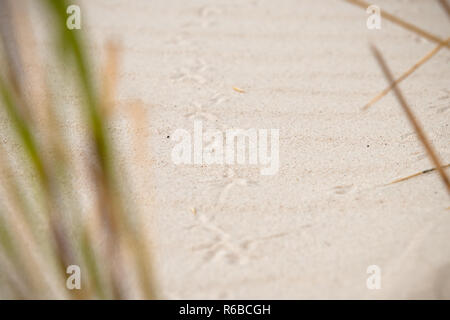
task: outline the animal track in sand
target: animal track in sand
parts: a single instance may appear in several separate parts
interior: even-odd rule
[[[197,101],[193,101],[193,109],[188,112],[185,117],[191,120],[205,120],[211,122],[218,129],[224,131],[228,128],[219,118],[216,114],[205,109],[219,105],[229,100],[229,96],[213,90],[204,87],[204,85],[210,83],[205,75],[211,68],[206,62],[197,56],[193,62],[187,63],[183,66],[175,70],[174,74],[171,78],[175,81],[194,82],[202,85],[202,89],[212,91],[213,93],[206,103],[201,103]],[[256,183],[245,178],[237,177],[234,170],[229,169],[221,180],[216,182],[221,188],[218,198],[217,204],[223,204],[227,201],[228,195],[233,188],[248,186]],[[206,28],[214,24],[214,19],[223,12],[221,9],[215,6],[208,5],[198,8],[196,17],[197,18],[187,23],[187,26],[200,26]],[[184,32],[175,37],[172,43],[180,45],[185,44],[189,45],[192,49],[200,52],[202,48],[196,48],[189,40],[188,33]],[[205,147],[209,147],[213,141],[212,141]]]
[[[210,99],[208,104],[212,106],[220,105],[221,104],[229,100],[229,97],[223,94],[219,93],[215,93]]]
[[[201,7],[198,11],[198,15],[202,18],[210,17],[216,15],[221,14],[222,12],[222,10],[217,7],[216,7],[208,5]]]
[[[192,21],[188,22],[183,25],[183,28],[195,28],[199,27],[205,29],[215,25],[217,23],[213,20],[207,19],[202,19],[204,20],[196,21]]]
[[[418,161],[422,160],[428,157],[428,155],[426,153],[422,152],[413,152],[415,153],[411,153],[410,155],[415,157],[415,160]]]
[[[228,195],[233,188],[239,187],[252,186],[257,185],[257,182],[249,179],[237,176],[235,171],[231,168],[227,168],[222,177],[218,179],[210,179],[202,180],[201,182],[205,183],[205,182],[210,184],[214,187],[218,187],[220,190],[216,203],[216,205],[221,205],[225,204],[227,199],[228,199]]]
[[[173,75],[172,75],[171,79],[175,81],[185,81],[194,82],[200,84],[205,84],[207,81],[205,77],[199,74],[195,73],[196,72],[191,69],[182,67],[178,69],[177,69]]]
[[[348,193],[354,190],[354,188],[353,184],[348,185],[336,186],[333,189],[334,193],[339,195],[343,195]]]
[[[204,110],[204,105],[197,102],[193,102],[194,107],[194,111],[188,112],[190,113],[185,114],[185,117],[191,120],[203,120],[210,121],[214,122],[218,120],[218,116],[213,113],[205,111]]]
[[[197,19],[187,22],[182,26],[185,28],[194,28],[198,27],[203,28],[205,29],[213,26],[217,24],[217,19],[216,21],[215,17],[221,14],[222,12],[223,11],[219,8],[215,6],[209,5],[205,5],[207,6],[203,6],[196,10],[197,14],[196,13]]]
[[[198,223],[190,227],[192,228],[197,227],[205,230],[211,233],[212,237],[211,241],[201,245],[191,248],[195,252],[204,252],[203,262],[208,263],[221,258],[225,259],[228,264],[237,264],[241,265],[247,263],[251,260],[257,257],[249,252],[254,249],[255,244],[266,241],[287,236],[289,232],[283,232],[260,237],[238,239],[234,239],[232,235],[225,231],[219,226],[216,225],[210,218],[203,214],[196,215]]]
[[[192,227],[199,227],[211,233],[213,239],[208,243],[194,247],[193,246],[193,251],[203,251],[204,253],[203,262],[210,262],[223,257],[230,264],[243,264],[247,263],[249,258],[245,250],[240,244],[233,241],[232,236],[221,228],[212,222],[210,218],[203,214],[197,214],[198,223]]]
[[[450,109],[450,90],[446,89],[444,89],[443,91],[442,89],[443,94],[439,98],[438,97],[436,102],[432,103],[431,102],[430,108],[434,110],[438,114],[446,112]]]
[[[415,132],[409,132],[400,136],[401,140],[409,140],[410,138],[415,136]]]
[[[217,202],[218,205],[221,205],[225,203],[231,190],[237,187],[244,187],[258,184],[257,182],[244,178],[238,177],[233,169],[228,168],[226,172],[224,173],[223,178],[218,184],[221,188]]]
[[[171,77],[172,81],[186,81],[195,82],[199,84],[205,84],[207,81],[206,77],[203,75],[209,68],[208,64],[202,59],[197,58],[193,61],[191,61],[185,64],[187,66],[180,67],[176,69]]]
[[[172,45],[179,47],[192,47],[195,45],[194,44],[193,40],[188,37],[188,34],[184,33],[181,33],[174,36],[174,37],[166,42],[167,44]]]
[[[450,95],[446,95],[439,98],[437,103],[433,103],[430,107],[430,108],[435,110],[435,112],[439,114],[441,113],[448,112],[446,111],[450,110]]]
[[[207,103],[193,102],[194,110],[184,115],[191,120],[203,120],[215,122],[219,120],[217,115],[209,111],[205,111],[206,107],[212,107],[220,104],[228,100],[228,96],[224,95],[220,93],[215,93],[208,101]]]

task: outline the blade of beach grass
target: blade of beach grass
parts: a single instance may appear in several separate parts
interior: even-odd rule
[[[91,296],[91,289],[95,290],[96,297],[103,299],[108,298],[106,288],[104,288],[104,280],[100,279],[97,258],[90,245],[87,245],[86,227],[80,216],[82,209],[80,205],[81,201],[75,193],[76,187],[73,183],[70,173],[73,168],[68,149],[70,145],[61,129],[61,124],[64,120],[58,118],[54,108],[54,104],[51,97],[48,93],[48,97],[43,103],[46,122],[43,130],[49,131],[45,138],[51,143],[49,149],[55,156],[52,162],[53,166],[52,173],[54,183],[59,185],[54,188],[59,192],[59,196],[54,195],[52,199],[57,199],[62,198],[59,204],[60,209],[64,207],[65,213],[70,212],[63,217],[59,217],[59,224],[65,225],[65,229],[71,232],[72,236],[66,239],[67,245],[74,248],[73,251],[75,261],[80,261],[76,263],[89,272],[83,278],[83,293],[87,296]],[[40,70],[41,80],[39,83],[43,83],[43,88],[44,92],[51,92],[50,88],[47,84],[45,74],[37,64],[34,69]],[[33,54],[34,61],[36,63],[36,56]]]
[[[64,297],[79,298],[92,297],[91,286],[98,298],[125,298],[127,294],[124,289],[126,280],[123,276],[125,260],[121,262],[122,251],[134,257],[134,267],[141,284],[141,290],[146,298],[154,298],[155,294],[147,247],[148,243],[139,228],[141,224],[132,218],[126,208],[122,189],[124,183],[116,176],[113,153],[112,142],[106,129],[107,116],[114,104],[114,94],[117,77],[117,51],[110,49],[105,76],[101,99],[96,95],[85,51],[81,40],[77,33],[68,30],[65,25],[67,2],[63,1],[46,1],[58,22],[57,30],[61,40],[60,56],[67,60],[71,57],[85,103],[83,103],[85,113],[87,117],[90,140],[94,149],[94,164],[91,169],[99,206],[96,211],[106,228],[102,230],[89,228],[79,216],[81,210],[77,200],[73,200],[69,207],[65,206],[69,197],[63,191],[63,182],[70,169],[66,150],[67,146],[59,139],[57,134],[44,135],[45,128],[35,126],[22,110],[31,110],[24,93],[17,84],[14,90],[14,82],[22,82],[23,78],[17,71],[11,71],[11,76],[5,80],[0,76],[0,101],[6,111],[21,147],[38,179],[41,193],[44,197],[44,211],[47,222],[45,232],[49,233],[48,241],[43,243],[30,240],[33,232],[29,230],[16,233],[26,238],[22,245],[9,241],[12,234],[3,232],[0,240],[6,251],[12,248],[9,244],[14,243],[14,247],[22,255],[32,248],[38,261],[28,264],[37,266],[45,272],[57,272],[51,276],[52,283],[58,283],[58,290],[54,291],[56,297]],[[87,285],[88,289],[81,292],[69,292],[61,287],[67,265],[81,257],[89,273]],[[100,232],[107,236],[107,259],[96,251],[92,234]],[[34,223],[27,223],[22,215],[18,215],[10,214],[12,226],[36,227]],[[49,101],[46,112],[49,128],[59,129]],[[17,202],[21,191],[17,184],[6,185]],[[62,208],[68,208],[75,222],[75,227],[67,220],[68,216],[60,213]],[[18,203],[14,207],[23,211],[29,213],[26,203]],[[47,145],[44,151],[37,137],[44,137],[43,142]],[[68,233],[74,233],[77,241],[71,241]],[[41,247],[50,244],[51,252],[47,252]],[[23,48],[9,48],[10,52],[23,50]],[[46,285],[42,285],[36,292],[43,292]],[[111,274],[105,282],[104,272]],[[24,251],[25,243],[30,244],[30,248]],[[43,91],[52,91],[49,87],[44,87]],[[51,150],[51,156],[47,156],[46,150]],[[10,23],[7,28],[15,29]],[[33,271],[27,270],[28,274],[32,275]],[[68,189],[74,188],[69,184]]]
[[[117,225],[116,219],[112,213],[112,209],[108,189],[112,175],[109,146],[106,136],[105,128],[99,112],[99,107],[91,80],[91,76],[86,61],[83,47],[79,38],[76,33],[67,29],[65,25],[67,4],[66,1],[54,1],[48,0],[46,2],[56,20],[58,25],[55,29],[59,32],[60,41],[60,54],[62,58],[66,59],[72,56],[74,60],[74,66],[78,73],[79,82],[86,102],[84,105],[89,123],[89,129],[92,139],[95,152],[96,165],[93,166],[94,171],[94,180],[97,180],[96,189],[97,197],[99,201],[99,206],[98,210],[103,216],[105,225],[109,231],[108,244],[110,258],[114,257],[116,248],[114,231]],[[112,285],[116,293],[116,297],[121,296],[118,282],[119,278],[111,274]],[[105,269],[110,267],[104,264]]]
[[[35,213],[32,209],[32,207],[27,198],[24,191],[19,184],[18,178],[13,172],[5,155],[6,153],[6,148],[2,145],[0,145],[0,181],[1,179],[5,195],[9,198],[11,203],[14,211],[20,213],[22,217],[27,224],[35,238],[38,238],[38,232],[35,226],[38,221]]]
[[[72,32],[65,27],[67,2],[62,0],[58,1],[47,0],[48,7],[51,9],[58,24],[56,29],[59,33],[61,41],[61,48],[66,48],[63,52],[60,48],[60,54],[66,59],[68,54],[73,56],[76,69],[78,71],[79,81],[82,87],[83,93],[86,98],[86,104],[84,104],[88,116],[90,127],[90,132],[93,139],[95,150],[95,155],[98,160],[98,165],[95,166],[96,175],[95,179],[99,182],[98,187],[101,188],[107,187],[112,176],[112,171],[110,165],[110,158],[109,144],[106,136],[105,127],[99,109],[100,107],[91,82],[91,77],[86,60],[84,50],[81,41],[75,32]],[[114,226],[115,222],[108,217],[110,226]]]
[[[51,212],[50,183],[48,175],[45,169],[43,161],[39,153],[38,148],[33,136],[30,126],[21,116],[11,94],[11,91],[0,76],[0,95],[2,99],[8,115],[12,123],[21,145],[22,145],[27,156],[37,175],[39,183],[42,187],[42,192],[44,196],[44,215],[48,222],[52,232],[56,232],[55,225],[52,221],[54,218]],[[63,247],[67,247],[66,245],[62,245],[61,241],[64,241],[64,237],[54,234],[54,239],[57,241],[52,245],[57,244],[56,249],[63,250]],[[55,257],[60,258],[63,257],[56,254]],[[65,268],[61,272],[65,272]],[[65,256],[68,253],[64,253]]]
[[[0,243],[2,246],[7,256],[12,260],[17,260],[17,255],[10,232],[8,228],[6,228],[6,222],[3,217],[3,210],[0,210]]]
[[[156,282],[153,278],[153,272],[151,264],[151,254],[148,247],[150,242],[145,236],[145,233],[141,224],[137,221],[135,241],[137,243],[135,256],[138,258],[136,262],[138,266],[142,266],[141,271],[141,289],[147,299],[157,299],[157,286]],[[142,164],[138,167],[145,167],[149,157],[146,145],[145,137],[149,136],[149,128],[147,111],[142,103],[137,102],[129,104],[130,108],[126,110],[129,112],[132,123],[132,127],[134,131],[132,143],[136,151],[133,158],[134,162]],[[144,131],[139,135],[140,130]]]
[[[1,2],[0,6],[1,10],[6,10],[2,13],[7,17],[1,24],[0,48],[3,49],[1,53],[3,59],[1,67],[4,74],[8,75],[4,81],[9,83],[7,90],[11,90],[9,100],[15,99],[15,107],[18,114],[20,124],[18,125],[25,127],[32,122],[33,118],[29,115],[33,112],[29,108],[28,101],[24,96],[23,87],[29,87],[25,84],[26,72],[22,66],[24,62],[22,57],[23,49],[23,44],[17,37],[17,11],[14,4],[19,3],[5,0]],[[2,145],[0,159],[1,163],[0,168],[5,179],[3,180],[7,192],[15,202],[15,210],[24,215],[28,221],[30,229],[35,230],[34,226],[42,212],[37,211],[35,206],[31,206],[25,195],[25,190],[21,190],[23,186],[19,182],[20,178],[15,175],[8,164],[9,160],[5,158],[6,152],[12,153]],[[19,157],[19,152],[15,152],[11,159],[17,160]],[[34,190],[39,186],[33,184],[29,189]],[[20,164],[16,163],[16,166],[26,166],[21,160]],[[2,128],[2,133],[7,135],[6,128]],[[19,141],[15,141],[19,146],[23,144]],[[32,130],[32,125],[27,126]],[[12,109],[8,109],[10,114]]]
[[[5,27],[9,28],[2,31],[9,35],[2,37],[16,44],[9,48],[10,54],[6,54],[8,65],[4,70],[8,70],[10,64],[19,65],[13,70],[20,70],[21,73],[15,72],[10,72],[11,77],[17,78],[21,87],[17,91],[17,96],[24,100],[23,104],[26,108],[26,114],[24,114],[33,126],[40,130],[39,126],[45,118],[46,105],[45,101],[49,92],[43,89],[45,83],[42,78],[43,74],[38,52],[34,35],[35,29],[31,26],[32,22],[28,13],[27,7],[27,3],[22,1],[3,0],[8,9],[10,18],[8,23]],[[45,122],[42,124],[45,129]],[[3,46],[7,48],[8,44]],[[9,56],[14,55],[14,57]]]
[[[107,43],[105,47],[106,55],[105,64],[103,68],[102,75],[102,84],[100,104],[101,106],[101,113],[104,117],[108,118],[114,110],[115,106],[114,98],[117,86],[118,78],[118,70],[119,58],[121,47],[116,43],[110,40]]]
[[[118,279],[118,274],[124,272],[125,264],[122,257],[121,251],[124,250],[121,239],[126,238],[126,233],[129,223],[126,216],[123,211],[123,204],[121,200],[121,193],[120,186],[125,184],[126,177],[121,177],[121,183],[117,184],[116,170],[114,162],[117,152],[113,143],[109,143],[110,169],[115,172],[111,172],[108,177],[96,175],[99,181],[103,195],[100,199],[103,203],[99,209],[100,212],[107,212],[108,218],[112,223],[106,231],[110,240],[109,256],[116,261],[116,268],[112,270],[113,288],[115,293],[118,298],[122,298],[123,294],[123,286]],[[112,41],[108,41],[105,47],[106,57],[102,72],[102,86],[98,101],[99,113],[105,124],[113,113],[115,106],[114,98],[117,85],[117,77],[120,47]],[[105,139],[111,140],[110,135],[105,135]],[[120,246],[119,250],[113,249]],[[117,196],[113,195],[117,192]]]
[[[2,270],[4,276],[10,279],[10,286],[17,289],[16,291],[21,292],[21,295],[31,297],[39,291],[41,285],[30,279],[30,275],[27,271],[24,262],[22,258],[23,254],[26,249],[20,246],[11,232],[12,230],[11,226],[7,224],[5,217],[3,206],[0,206],[0,250],[3,254],[2,261],[3,259],[3,264],[8,264],[9,266],[6,270]],[[8,258],[8,262],[4,261]]]
[[[397,85],[394,85],[393,89],[398,101],[405,113],[409,121],[413,127],[419,139],[422,143],[424,147],[432,161],[439,173],[443,182],[447,189],[447,191],[450,195],[450,181],[446,174],[440,161],[437,154],[426,136],[420,125],[406,101]],[[385,76],[389,83],[393,83],[394,81],[392,74],[380,52],[375,46],[370,46],[373,53]]]
[[[121,229],[116,212],[117,208],[115,204],[117,200],[113,199],[107,184],[106,180],[99,170],[92,168],[93,174],[93,178],[95,183],[97,203],[97,212],[100,222],[100,228],[93,229],[104,234],[105,240],[105,249],[102,255],[102,268],[109,276],[109,287],[113,296],[113,299],[120,299],[124,297],[122,280],[116,270],[122,268],[121,261],[118,261],[119,240],[121,236],[120,231]]]
[[[11,91],[0,77],[0,95],[6,108],[9,117],[18,136],[20,142],[37,175],[45,198],[44,203],[45,207],[44,212],[47,219],[54,238],[55,242],[50,245],[60,252],[54,255],[59,261],[61,268],[61,274],[64,274],[66,268],[62,259],[67,257],[70,252],[70,250],[67,245],[62,243],[66,241],[64,232],[59,232],[59,227],[57,228],[51,211],[50,184],[49,177],[45,169],[43,161],[39,153],[38,148],[33,136],[31,127],[29,125],[20,115],[12,97]]]
[[[424,30],[393,15],[381,9],[381,17],[402,27],[417,34],[426,39],[436,43],[440,44],[445,41],[439,37],[432,34]],[[373,4],[360,0],[344,0],[344,1],[362,8],[365,10]],[[450,43],[446,43],[445,46],[450,49]]]
[[[33,111],[41,114],[42,124],[39,129],[40,133],[48,142],[48,149],[53,156],[48,160],[52,165],[51,175],[54,186],[52,190],[52,199],[57,204],[59,211],[64,210],[64,215],[58,214],[58,224],[54,224],[54,228],[63,229],[57,232],[70,232],[72,236],[65,240],[66,246],[73,247],[72,253],[74,256],[65,260],[75,259],[77,265],[86,266],[93,284],[88,281],[83,282],[83,292],[87,296],[91,295],[91,286],[95,287],[97,296],[105,299],[104,288],[101,288],[101,280],[94,278],[99,275],[94,258],[93,252],[86,252],[85,233],[86,235],[85,225],[81,218],[81,200],[75,192],[76,188],[70,173],[74,169],[69,149],[70,144],[61,128],[64,120],[59,117],[55,109],[54,98],[51,94],[52,90],[49,84],[36,50],[31,54],[24,54],[24,61],[32,66],[33,74],[27,75],[34,80],[29,82],[30,98],[36,106]],[[20,26],[23,34],[20,43],[22,47],[35,48],[35,40],[33,36],[33,30],[30,25],[26,9],[21,3],[14,3],[19,7],[15,10],[20,12],[23,22]]]
[[[136,233],[134,241],[131,247],[134,251],[135,262],[138,268],[141,290],[145,299],[157,299],[156,290],[155,280],[153,278],[153,271],[150,262],[149,252],[148,245],[141,233]]]
[[[12,60],[6,65],[12,65],[16,67],[11,68],[9,80],[14,84],[9,85],[0,77],[0,96],[8,116],[17,135],[19,142],[38,177],[38,179],[41,184],[43,193],[47,193],[49,186],[49,180],[38,148],[34,138],[33,128],[24,117],[26,108],[19,108],[18,105],[25,105],[25,100],[19,84],[23,82],[23,75],[20,71],[22,65],[20,61],[18,63],[19,52],[11,52],[19,50],[17,46],[10,47],[3,45],[9,51],[6,56],[8,60]],[[11,23],[1,30],[3,35],[9,30],[11,34],[15,35],[13,25]],[[59,230],[59,234],[64,234],[59,227],[57,228],[54,220],[50,219],[50,223],[54,231]],[[30,235],[34,233],[30,229],[33,229],[34,223],[29,223],[30,228],[25,232],[17,234],[26,235]],[[56,243],[62,248],[62,237],[54,232]],[[17,183],[12,188],[16,200],[21,198],[18,194]],[[63,254],[70,252],[66,245],[65,248],[60,250],[59,257]],[[37,271],[35,262],[34,268],[28,268],[29,274],[33,274],[33,271]],[[22,246],[17,246],[22,252],[24,248],[28,248],[27,244]],[[34,243],[41,244],[41,241],[36,241],[30,240],[28,244]],[[36,253],[43,253],[41,248],[37,248]],[[2,1],[2,6],[8,5],[8,1]],[[11,43],[15,43],[15,38],[13,35]],[[18,220],[16,219],[13,225],[17,225]],[[29,255],[27,261],[32,261]],[[2,36],[2,40],[7,39]],[[43,260],[48,262],[48,258]],[[7,42],[3,40],[3,44]]]
[[[80,238],[81,242],[81,252],[83,256],[88,272],[89,277],[91,283],[89,285],[93,287],[95,291],[96,295],[99,299],[106,299],[111,297],[108,293],[105,283],[105,281],[102,277],[99,265],[98,264],[98,259],[92,247],[92,242],[87,231],[88,229],[86,226],[82,231]]]
[[[3,230],[3,239],[7,239],[12,246],[4,246],[5,251],[9,252],[8,256],[12,259],[16,269],[21,271],[21,279],[26,279],[26,282],[33,284],[33,289],[29,289],[29,292],[35,292],[39,290],[38,285],[43,286],[42,283],[36,284],[35,281],[30,281],[30,274],[43,268],[42,263],[37,262],[29,251],[30,250],[40,255],[44,254],[48,248],[43,248],[37,244],[48,239],[42,235],[42,229],[35,227],[44,223],[36,218],[30,204],[25,199],[24,193],[19,186],[16,175],[13,174],[9,165],[8,161],[5,157],[3,152],[0,152],[0,177],[2,182],[1,187],[1,194],[5,195],[9,200],[9,205],[11,212],[14,212],[13,221],[10,228],[6,228],[6,220],[0,217],[0,226]],[[11,233],[12,227],[19,228],[23,231]],[[18,236],[25,239],[12,241],[11,239]],[[11,256],[11,250],[14,250],[14,256]],[[31,247],[24,244],[31,243]],[[38,267],[38,263],[42,266]]]
[[[441,48],[450,42],[450,37],[446,41],[441,43],[423,57],[418,61],[409,69],[398,78],[386,88],[382,91],[363,107],[362,110],[365,111],[368,109],[391,91],[393,87],[401,82],[409,76],[422,65],[433,57],[437,53],[439,52]]]
[[[29,126],[21,116],[11,94],[11,90],[3,80],[0,75],[0,96],[13,126],[18,135],[22,145],[32,164],[38,176],[39,181],[41,182],[43,186],[48,186],[48,178],[44,168],[43,162],[40,156],[35,142]]]
[[[53,237],[53,241],[50,243],[50,250],[56,250],[55,254],[49,256],[55,258],[60,267],[60,273],[64,274],[69,261],[73,254],[71,249],[67,242],[67,232],[57,217],[54,199],[52,196],[53,186],[49,173],[45,167],[44,161],[34,137],[33,127],[23,116],[24,113],[19,111],[19,105],[25,105],[25,99],[22,98],[23,94],[20,90],[20,88],[15,90],[0,77],[0,95],[3,101],[4,106],[22,147],[32,167],[37,174],[40,187],[39,191],[44,196],[43,200],[44,208],[43,212],[48,220],[49,229]],[[12,25],[7,26],[13,31],[15,27]],[[28,108],[20,108],[23,110],[31,110]],[[78,296],[79,292],[73,292]],[[50,262],[54,259],[46,260]]]
[[[7,209],[3,209],[2,206],[0,212],[2,216],[1,224],[4,229],[3,236],[12,246],[9,251],[13,250],[13,254],[6,255],[11,258],[11,262],[14,267],[15,272],[19,274],[21,280],[28,288],[26,296],[32,298],[36,298],[43,294],[46,296],[51,297],[55,292],[52,282],[51,272],[49,273],[53,268],[49,269],[50,266],[43,255],[41,246],[35,242],[31,236],[31,232],[23,220],[20,215],[15,214]],[[8,251],[7,243],[3,243]],[[36,277],[37,273],[41,276]]]
[[[133,252],[135,266],[138,270],[140,282],[141,291],[146,299],[156,299],[154,284],[151,268],[149,264],[150,260],[146,245],[148,240],[144,237],[140,227],[141,225],[138,220],[128,219],[124,222],[121,218],[121,224],[124,228],[125,238],[130,251]],[[100,103],[102,107],[102,113],[107,119],[115,110],[115,105],[114,98],[117,85],[118,64],[119,58],[120,46],[110,40],[106,46],[106,51],[107,55],[102,79],[103,83],[101,99]],[[132,127],[135,129],[144,124],[147,117],[144,109],[132,104],[130,109],[126,109],[131,113]],[[142,151],[146,149],[144,145],[140,139],[134,139],[135,147],[139,154],[138,158],[143,158]],[[130,185],[127,178],[131,172],[122,172],[121,181],[120,185],[125,186]],[[112,148],[113,154],[119,154],[119,150]],[[116,207],[123,208],[124,204],[120,202]],[[136,138],[137,134],[137,129],[132,136]],[[119,193],[124,194],[124,190],[118,190]],[[137,214],[136,208],[130,210]],[[120,186],[115,183],[117,190]],[[127,201],[129,207],[131,202]]]
[[[7,274],[0,274],[0,288],[3,288],[0,291],[0,300],[8,300],[6,299],[15,300],[26,300],[26,294],[25,296],[26,289],[21,286],[17,278],[13,278],[13,275]],[[9,270],[8,266],[5,266],[5,263],[0,256],[0,270]]]
[[[105,130],[103,122],[99,113],[99,109],[98,102],[92,82],[92,77],[85,57],[84,48],[78,34],[66,28],[66,10],[68,3],[64,0],[55,1],[51,0],[46,0],[47,5],[51,9],[58,24],[56,29],[59,33],[61,44],[60,53],[65,59],[69,56],[73,57],[76,68],[86,101],[86,108],[93,137],[100,162],[101,167],[106,169],[106,174],[110,174],[109,161],[109,148],[105,134]]]
[[[95,96],[90,79],[86,62],[80,39],[73,33],[63,27],[61,36],[65,45],[70,48],[74,56],[84,93],[87,98],[88,113],[90,120],[90,125],[98,159],[98,166],[95,167],[94,178],[97,182],[97,190],[99,202],[99,211],[102,215],[105,221],[104,222],[107,227],[109,252],[109,258],[113,259],[119,255],[115,250],[118,247],[116,243],[122,232],[129,233],[132,229],[129,225],[129,221],[122,211],[123,207],[120,198],[114,196],[116,185],[115,177],[112,167],[112,160],[110,148],[101,114],[100,106]],[[66,6],[65,1],[60,1],[56,2],[50,1],[48,3],[53,10],[61,26],[65,25],[66,14],[65,13]],[[111,278],[116,297],[123,297],[119,277],[112,272]]]
[[[9,1],[3,0],[5,1],[0,1],[0,12],[2,12],[4,16],[0,21],[0,34],[2,42],[4,46],[5,56],[8,62],[7,66],[8,76],[12,84],[12,88],[18,93],[22,92],[23,82],[23,65],[21,61],[21,56],[18,54],[19,52],[17,40],[15,36],[14,28],[12,27],[13,23],[12,19],[13,19]]]
[[[17,270],[11,263],[2,251],[0,249],[0,270],[2,270],[2,273],[0,273],[0,288],[3,290],[0,290],[0,300],[13,299],[19,299],[23,300],[32,297],[30,293],[30,289],[24,282],[24,278],[17,274]],[[6,289],[9,292],[5,292]]]

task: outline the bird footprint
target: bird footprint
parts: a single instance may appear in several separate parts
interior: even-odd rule
[[[333,189],[334,193],[340,195],[342,195],[348,193],[353,190],[353,185],[351,184],[349,185],[335,186]]]

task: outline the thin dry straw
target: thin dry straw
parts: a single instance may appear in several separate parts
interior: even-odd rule
[[[411,31],[427,39],[436,43],[440,44],[445,41],[439,37],[432,34],[424,30],[420,29],[420,28],[401,19],[381,9],[381,17],[403,27],[406,29]],[[366,2],[361,0],[344,0],[347,2],[355,5],[365,9],[372,5],[372,4]],[[450,49],[450,44],[446,42],[445,46]]]
[[[397,79],[386,88],[382,91],[369,102],[362,108],[364,111],[371,107],[371,106],[377,102],[391,91],[393,87],[401,82],[409,76],[423,64],[432,58],[435,54],[439,52],[441,48],[450,42],[450,37],[446,41],[441,43],[423,57]]]
[[[405,181],[418,176],[432,172],[436,170],[436,168],[432,168],[430,169],[424,170],[414,174],[401,178],[395,180],[387,184],[388,185],[389,185]],[[450,167],[450,164],[446,164],[448,165],[443,166],[444,169]]]
[[[397,85],[394,85],[393,89],[396,96],[399,102],[406,114],[408,118],[415,130],[417,135],[422,143],[427,152],[439,173],[446,187],[449,194],[450,194],[450,181],[445,172],[436,153],[431,145],[413,113],[406,101]],[[394,81],[392,74],[385,61],[381,54],[375,46],[371,47],[373,53],[379,64],[389,83],[395,82]]]

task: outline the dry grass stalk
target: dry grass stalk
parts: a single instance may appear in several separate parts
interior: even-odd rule
[[[240,93],[245,93],[245,90],[241,89],[242,88],[234,87],[233,85],[232,89],[237,92]]]
[[[424,170],[414,174],[401,178],[395,180],[387,184],[388,185],[389,185],[405,181],[418,176],[432,172],[436,170],[436,168],[432,168],[430,169]],[[448,165],[443,166],[444,170],[445,169],[449,167],[450,167],[450,164],[446,164]]]
[[[450,6],[447,2],[446,0],[439,0],[440,3],[443,8],[449,17],[450,19]]]
[[[441,48],[450,42],[450,37],[446,41],[441,43],[423,57],[418,61],[409,69],[382,91],[369,102],[362,108],[364,111],[368,109],[391,91],[393,88],[395,86],[404,80],[409,76],[422,65],[433,57],[437,53],[439,52]]]
[[[450,181],[446,174],[440,161],[437,154],[431,144],[428,140],[422,128],[406,101],[397,85],[394,85],[393,89],[398,101],[405,113],[408,119],[412,125],[419,139],[422,143],[424,147],[432,161],[439,173],[446,187],[449,194],[450,194]],[[394,79],[391,72],[378,49],[372,45],[372,51],[376,59],[389,83],[393,83]]]
[[[381,9],[381,17],[398,25],[408,30],[413,32],[422,37],[435,43],[440,44],[445,41],[439,37],[432,34],[420,28],[401,19]],[[365,10],[373,4],[360,0],[343,0],[352,4],[362,8]],[[445,46],[450,49],[450,43],[446,43]]]

